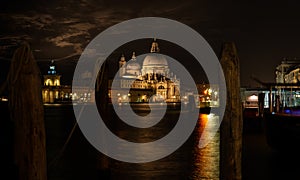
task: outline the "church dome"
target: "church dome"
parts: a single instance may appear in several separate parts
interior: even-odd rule
[[[140,70],[141,68],[140,64],[134,61],[131,61],[127,63],[126,68],[128,70]]]
[[[151,55],[147,55],[144,60],[143,62],[143,66],[153,66],[155,67],[168,66],[168,64],[166,58],[165,59],[164,55],[158,54],[149,54]]]
[[[133,52],[132,57],[132,59],[127,63],[126,68],[128,70],[140,70],[141,68],[140,64],[138,63],[137,63],[136,59],[135,52]]]

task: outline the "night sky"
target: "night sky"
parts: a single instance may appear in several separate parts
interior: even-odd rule
[[[22,1],[11,0],[1,1],[0,12],[0,48],[1,78],[3,80],[13,52],[19,43],[25,40],[29,42],[36,58],[43,69],[43,65],[53,59],[57,61],[58,69],[65,77],[74,68],[79,57],[85,47],[94,37],[107,28],[115,24],[132,18],[152,16],[168,18],[179,21],[193,28],[203,36],[213,48],[216,54],[220,56],[222,43],[231,41],[236,43],[241,63],[241,85],[255,87],[259,85],[249,77],[252,75],[258,77],[261,81],[274,82],[274,68],[285,58],[300,58],[300,21],[299,4],[286,1],[277,4],[273,1],[250,1],[241,3],[240,1],[228,1],[200,0],[185,1],[175,0],[155,0],[147,1],[141,0],[137,1],[131,0],[60,0]]]

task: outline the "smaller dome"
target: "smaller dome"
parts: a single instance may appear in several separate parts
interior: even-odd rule
[[[141,68],[140,64],[134,61],[131,61],[127,63],[126,68],[128,70],[140,70]]]

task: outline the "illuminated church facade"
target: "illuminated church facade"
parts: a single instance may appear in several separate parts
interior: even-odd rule
[[[75,102],[82,103],[91,102],[95,102],[95,95],[94,93],[89,91],[87,87],[81,86],[83,87],[73,87],[74,92],[72,92],[72,89],[70,85],[61,85],[61,75],[57,73],[56,68],[54,61],[51,61],[51,64],[50,64],[46,75],[43,75],[42,100],[43,99],[43,104],[64,103],[68,103]],[[81,75],[85,77],[85,74]]]
[[[53,60],[49,66],[49,68],[46,75],[43,76],[44,81],[42,90],[42,94],[43,102],[46,103],[54,103],[58,102],[67,101],[72,97],[70,97],[71,93],[71,89],[70,86],[62,86],[60,82],[61,75],[58,74],[56,70],[56,67]]]
[[[159,102],[163,101],[170,102],[180,102],[180,80],[170,71],[166,57],[162,54],[159,54],[160,50],[158,44],[155,39],[151,46],[150,53],[143,60],[141,64],[138,62],[134,51],[130,60],[126,61],[125,57],[126,56],[122,55],[119,61],[119,73],[118,78],[114,81],[116,81],[114,89],[109,91],[109,96],[115,96],[118,102]],[[112,84],[110,80],[110,87]]]

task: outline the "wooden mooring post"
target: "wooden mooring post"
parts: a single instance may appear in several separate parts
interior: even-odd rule
[[[98,74],[96,84],[96,93],[97,101],[98,101],[97,105],[99,109],[99,112],[104,122],[111,120],[111,113],[110,115],[108,104],[109,104],[108,99],[108,63],[106,60],[102,65],[99,73],[97,72],[93,72]],[[100,179],[110,179],[111,173],[110,161],[109,157],[108,157],[102,153],[99,152],[97,155],[97,168],[98,174]],[[105,139],[107,138],[103,133],[101,138]]]
[[[230,42],[228,43],[224,43],[220,62],[222,66],[225,77],[227,90],[227,94],[226,107],[224,116],[223,120],[221,124],[220,133],[220,180],[241,180],[242,178],[241,164],[242,154],[242,107],[240,95],[240,70],[239,59],[237,54],[237,50],[234,43]]]
[[[15,51],[10,67],[8,75],[9,105],[10,115],[14,125],[14,158],[18,174],[18,179],[23,180],[47,180],[46,149],[44,119],[44,112],[42,100],[41,81],[41,76],[40,71],[35,60],[28,44],[25,43]]]

